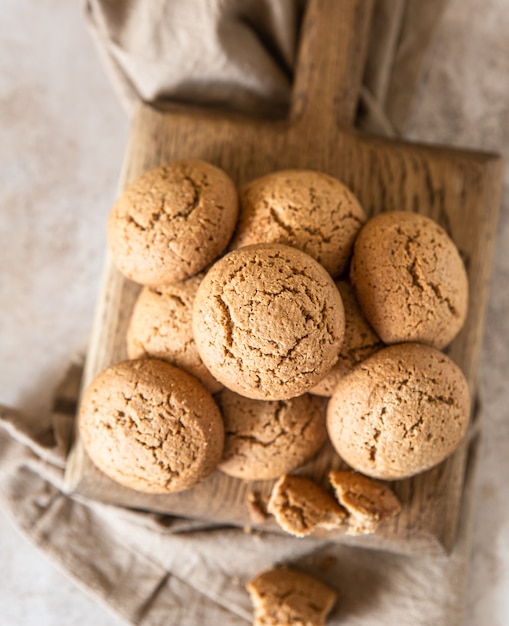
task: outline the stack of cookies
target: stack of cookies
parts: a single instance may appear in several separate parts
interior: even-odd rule
[[[399,504],[383,481],[409,477],[440,463],[455,449],[465,432],[469,416],[469,396],[466,380],[457,366],[441,351],[458,334],[466,318],[468,287],[466,273],[456,246],[440,226],[428,218],[409,212],[384,212],[369,220],[352,192],[338,180],[321,172],[293,170],[279,171],[254,180],[238,192],[227,174],[213,165],[197,160],[180,160],[146,172],[124,190],[111,213],[108,225],[109,248],[121,273],[143,286],[133,312],[127,336],[128,360],[111,366],[96,378],[83,395],[79,421],[81,436],[91,459],[104,473],[125,486],[151,493],[170,493],[190,488],[216,469],[242,480],[277,480],[269,508],[283,528],[300,537],[318,526],[333,527],[347,523],[351,532],[372,532],[378,522],[399,512]],[[342,460],[356,472],[331,472],[330,481],[336,496],[289,475],[314,456],[328,437]],[[297,526],[289,513],[301,510]],[[313,510],[310,524],[301,516]]]

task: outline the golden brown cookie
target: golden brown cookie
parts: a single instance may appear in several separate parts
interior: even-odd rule
[[[132,313],[126,339],[128,358],[133,359],[149,356],[165,360],[197,377],[212,394],[218,391],[223,387],[208,371],[199,357],[192,331],[192,305],[203,274],[199,274],[186,280],[172,285],[157,287],[144,287],[139,295]]]
[[[305,252],[321,263],[335,277],[346,270],[355,237],[366,219],[364,211],[351,191],[337,179],[320,172],[305,170],[285,170],[268,174],[251,182],[241,190],[239,223],[230,248],[234,249],[257,243],[280,243],[295,247]]]
[[[342,525],[347,516],[345,511],[328,492],[315,482],[303,476],[287,475],[281,477],[274,485],[268,505],[268,512],[273,514],[279,526],[292,535],[302,537],[309,535],[317,528],[334,529]]]
[[[347,281],[337,281],[336,285],[341,295],[345,312],[345,333],[343,342],[338,355],[338,360],[326,376],[314,387],[309,391],[311,393],[327,397],[331,396],[338,381],[343,376],[357,364],[383,347],[383,344],[366,319],[359,306],[352,288]]]
[[[276,478],[300,466],[314,455],[327,438],[325,422],[326,406],[324,399],[305,394],[288,400],[266,401],[249,399],[225,389],[216,398],[221,410],[225,427],[225,442],[222,462],[219,467],[225,474],[247,480],[263,480]]]
[[[190,488],[210,474],[220,461],[223,445],[224,429],[220,413],[212,397],[196,378],[164,361],[156,359],[142,359],[118,363],[107,368],[96,377],[85,391],[80,406],[79,427],[82,440],[93,463],[108,476],[124,486],[149,493],[170,493]]]
[[[328,405],[327,422],[329,436],[338,454],[354,469],[371,477],[390,480],[408,477],[433,467],[452,453],[464,435],[468,424],[470,409],[468,385],[460,369],[443,353],[429,346],[407,343],[384,348],[361,363],[339,381]]]
[[[329,479],[338,501],[348,512],[347,526],[346,534],[357,535],[375,532],[380,523],[399,514],[401,510],[401,504],[396,496],[389,486],[378,481],[349,470],[329,472]]]
[[[108,223],[108,242],[116,265],[125,276],[141,284],[162,285],[174,283],[196,274],[217,258],[227,245],[235,227],[238,211],[238,200],[236,188],[224,171],[210,164],[196,160],[180,160],[146,171],[125,188],[111,211]]]
[[[208,272],[199,287],[193,310],[193,332],[200,356],[214,377],[230,389],[246,397],[268,400],[286,399],[300,395],[312,387],[330,370],[336,359],[344,335],[344,313],[341,297],[329,274],[313,259],[299,250],[278,244],[260,244],[233,251],[218,261]]]
[[[324,626],[327,615],[333,607],[337,597],[336,592],[322,582],[307,574],[287,567],[279,567],[260,573],[248,582],[246,586],[254,606],[254,618],[253,626]]]
[[[417,213],[393,211],[380,214],[368,221],[362,229],[355,243],[350,275],[359,302],[366,317],[384,343],[388,344],[414,341],[442,348],[449,344],[463,326],[466,317],[468,297],[468,280],[462,260],[455,245],[444,230],[434,221]]]

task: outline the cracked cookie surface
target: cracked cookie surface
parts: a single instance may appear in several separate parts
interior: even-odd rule
[[[79,429],[85,447],[93,463],[108,476],[126,487],[149,493],[168,493],[190,488],[213,471],[220,460],[223,446],[224,430],[220,412],[211,395],[193,376],[163,361],[156,359],[142,359],[133,361],[125,361],[111,366],[99,374],[86,389],[81,402],[79,417]]]
[[[347,516],[345,511],[328,492],[315,482],[303,476],[293,475],[282,476],[275,484],[271,493],[267,509],[275,518],[280,527],[290,534],[300,537],[308,536],[318,527],[330,530],[335,529],[342,525]]]
[[[350,257],[354,240],[366,218],[364,211],[351,191],[337,179],[324,173],[307,170],[283,170],[266,175],[251,182],[241,190],[239,223],[231,245],[232,249],[257,243],[282,243],[302,250],[322,264],[332,276],[337,276],[344,272]]]
[[[268,400],[286,399],[303,394],[318,382],[330,369],[334,363],[344,335],[344,310],[340,295],[330,276],[322,266],[302,251],[279,244],[260,244],[233,251],[215,263],[201,283],[193,306],[193,332],[200,356],[214,377],[230,389],[246,397]]]
[[[346,534],[357,535],[375,532],[380,523],[399,514],[401,510],[401,505],[396,495],[388,485],[355,472],[347,470],[337,470],[329,472],[329,479],[338,501],[348,511],[348,518],[346,522],[347,528]]]
[[[337,281],[336,285],[341,295],[345,313],[345,333],[343,342],[339,351],[337,362],[320,382],[310,390],[311,393],[327,397],[331,396],[339,380],[356,365],[382,348],[383,344],[366,319],[357,302],[351,285],[345,281]]]
[[[128,359],[135,359],[148,356],[165,360],[197,377],[212,394],[218,391],[223,387],[209,372],[199,357],[192,331],[192,306],[199,285],[203,277],[202,273],[172,285],[157,287],[144,287],[140,293],[133,310],[126,337]]]
[[[406,478],[435,466],[452,453],[465,434],[469,419],[470,405],[468,385],[460,369],[443,353],[429,346],[409,343],[387,347],[365,360],[340,380],[328,405],[327,426],[330,439],[338,454],[354,469],[371,477],[389,480]]]
[[[438,224],[429,218],[410,212],[393,211],[379,214],[367,222],[360,232],[355,242],[350,274],[357,298],[366,317],[384,343],[388,344],[411,341],[429,344],[440,349],[448,345],[461,329],[466,318],[468,299],[468,281],[464,265],[455,244]]]
[[[226,247],[235,227],[238,211],[238,198],[236,188],[224,171],[210,164],[196,160],[180,160],[146,171],[124,189],[113,208],[108,221],[108,241],[116,266],[126,277],[141,284],[152,285],[170,284],[187,278],[199,272],[215,259]]]
[[[333,607],[337,598],[336,592],[328,586],[315,578],[303,572],[286,567],[278,567],[259,574],[249,581],[246,586],[254,607],[254,618],[253,626],[324,626],[327,615]]]
[[[323,399],[306,394],[289,400],[265,401],[249,399],[225,389],[216,398],[221,410],[225,427],[225,442],[223,456],[219,469],[228,475],[247,480],[263,480],[276,478],[300,466],[312,457],[326,440],[327,435],[325,423],[326,403]]]

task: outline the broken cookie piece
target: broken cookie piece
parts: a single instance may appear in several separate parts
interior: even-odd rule
[[[335,491],[336,496],[341,505],[348,511],[347,528],[346,533],[352,535],[373,533],[381,522],[398,514],[401,509],[401,504],[392,490],[385,484],[349,470],[331,471],[329,475],[330,482]]]
[[[275,518],[280,527],[294,536],[303,537],[312,533],[316,527],[328,529],[336,528],[342,524],[346,517],[346,512],[334,499],[329,493],[316,483],[305,477],[293,475],[284,475],[274,485],[268,505],[268,510]]]
[[[336,592],[310,575],[285,567],[280,567],[261,573],[247,583],[246,587],[250,595],[254,608],[254,626],[323,626],[327,615],[333,607],[337,597]]]

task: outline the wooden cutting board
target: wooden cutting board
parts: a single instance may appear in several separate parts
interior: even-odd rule
[[[427,215],[438,221],[456,242],[464,259],[470,279],[470,308],[465,327],[447,352],[464,371],[474,396],[501,186],[502,164],[495,155],[426,146],[368,136],[352,128],[367,48],[372,0],[310,0],[302,29],[300,51],[288,119],[273,121],[250,118],[214,110],[168,105],[163,108],[140,105],[135,114],[121,182],[121,188],[145,170],[176,158],[200,158],[222,167],[240,185],[260,175],[283,168],[312,168],[336,176],[354,191],[369,215],[385,210],[409,210]],[[403,552],[435,553],[452,548],[455,539],[467,458],[467,439],[450,458],[437,467],[417,477],[395,483],[395,488],[404,506],[398,519],[382,526],[375,535],[357,538],[357,544]],[[92,465],[77,435],[68,463],[66,481],[68,491],[111,503],[208,520],[214,523],[251,524],[245,499],[251,491],[269,494],[273,481],[244,482],[216,472],[197,487],[179,494],[152,496],[116,485]],[[125,331],[139,287],[121,276],[108,256],[84,376],[85,386],[102,368],[125,358]],[[329,468],[341,464],[329,445],[302,472],[323,482]],[[352,542],[340,531],[325,533],[328,538]],[[274,529],[272,521],[262,527]]]

